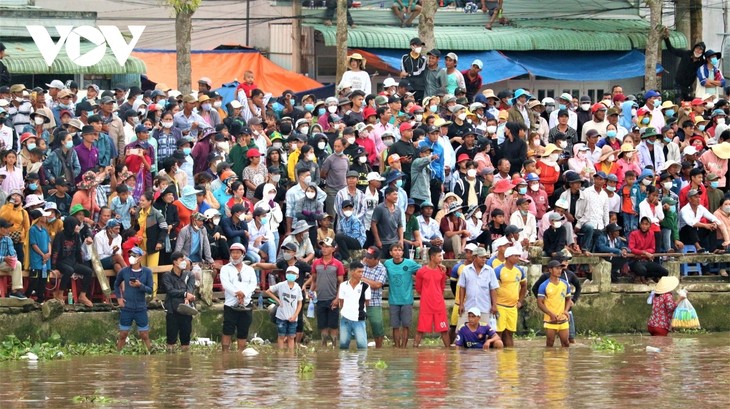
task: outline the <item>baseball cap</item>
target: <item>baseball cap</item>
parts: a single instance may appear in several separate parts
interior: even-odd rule
[[[372,259],[379,259],[380,257],[380,250],[378,247],[372,246],[365,251],[364,256],[365,258]]]
[[[507,258],[511,256],[521,256],[522,253],[518,248],[514,247],[509,247],[505,252],[505,257]]]
[[[330,237],[326,237],[322,240],[320,240],[318,244],[321,246],[334,247],[334,242],[332,238]]]
[[[481,312],[479,308],[477,307],[473,307],[469,309],[467,313],[472,315],[481,317]]]
[[[385,178],[381,176],[378,172],[369,172],[366,177],[367,182],[372,181],[385,181]]]
[[[478,247],[476,244],[472,243],[468,243],[464,248],[465,252],[466,250],[474,252]]]

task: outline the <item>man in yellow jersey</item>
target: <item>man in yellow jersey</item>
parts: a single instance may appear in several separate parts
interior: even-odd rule
[[[505,259],[505,252],[511,245],[510,240],[503,236],[493,241],[492,246],[492,257],[488,259],[487,264],[494,269],[498,267],[504,263]]]
[[[556,332],[560,339],[562,347],[569,347],[569,321],[568,314],[571,304],[571,296],[570,285],[561,278],[562,270],[561,262],[552,259],[547,266],[551,277],[541,285],[538,291],[538,306],[544,313],[544,327],[546,330],[546,347],[552,347],[554,343]]]
[[[499,282],[499,288],[496,289],[497,317],[497,326],[496,331],[500,336],[505,347],[512,347],[514,344],[513,335],[516,331],[518,314],[518,309],[521,308],[527,291],[527,283],[525,271],[517,265],[521,252],[516,248],[510,247],[505,250],[505,262],[496,268],[495,273],[496,277]]]

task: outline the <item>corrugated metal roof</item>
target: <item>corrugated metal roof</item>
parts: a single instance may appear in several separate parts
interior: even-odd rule
[[[645,49],[647,38],[648,23],[640,19],[630,20],[608,19],[603,20],[589,19],[577,19],[549,20],[516,20],[510,27],[495,26],[494,30],[489,31],[480,26],[435,26],[436,47],[443,50],[492,50],[515,51],[547,50],[558,51],[628,51],[634,49]],[[367,26],[359,25],[354,29],[348,29],[348,48],[388,48],[409,49],[409,39],[418,35],[417,28],[403,28],[391,26]],[[313,24],[313,28],[322,33],[326,46],[336,46],[336,27]],[[687,47],[687,41],[681,33],[671,32],[671,43],[678,48]]]
[[[99,63],[88,67],[82,67],[71,61],[64,49],[60,51],[50,68],[46,63],[36,45],[32,40],[26,41],[3,41],[6,48],[6,56],[3,61],[11,73],[25,74],[146,74],[146,66],[144,62],[136,57],[130,56],[124,66],[120,66],[112,53],[107,47],[106,54]],[[81,42],[81,55],[92,49],[95,45]]]

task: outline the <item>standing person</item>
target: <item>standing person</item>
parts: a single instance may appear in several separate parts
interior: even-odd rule
[[[351,336],[355,338],[358,349],[367,349],[367,334],[365,321],[367,317],[367,306],[371,299],[371,290],[368,284],[361,281],[364,268],[363,264],[357,261],[353,261],[349,267],[349,281],[340,283],[338,294],[338,307],[341,312],[340,331],[342,335],[339,345],[341,349],[349,349]]]
[[[223,324],[222,349],[225,353],[230,350],[232,335],[237,334],[237,348],[242,351],[246,347],[249,328],[252,322],[251,299],[257,285],[256,273],[250,266],[243,264],[244,255],[246,251],[245,247],[239,243],[234,243],[229,247],[230,257],[230,262],[221,268],[220,277],[225,294]]]
[[[424,73],[427,65],[426,58],[421,55],[422,47],[426,44],[420,38],[415,37],[410,40],[410,52],[401,57],[401,67],[400,78],[403,79],[407,78],[413,92],[416,101],[420,101],[424,98],[425,82],[425,77]]]
[[[310,277],[304,284],[303,289],[309,288],[317,293],[317,302],[316,306],[317,322],[321,335],[322,341],[322,345],[326,347],[328,337],[331,337],[333,346],[337,344],[339,324],[338,319],[340,306],[337,296],[338,287],[343,281],[345,273],[344,266],[341,262],[333,257],[334,249],[334,242],[329,237],[319,243],[322,254],[321,258],[315,260],[312,264],[312,269]]]
[[[465,267],[460,276],[457,284],[458,288],[458,298],[462,301],[458,306],[459,319],[456,326],[458,328],[466,321],[467,317],[465,313],[474,306],[485,312],[489,311],[493,315],[498,315],[496,290],[499,286],[494,270],[490,266],[486,264],[487,252],[483,247],[479,247],[472,252],[473,256],[473,260],[471,264]],[[516,316],[514,319],[516,324]]]
[[[348,158],[344,153],[344,140],[338,137],[333,143],[333,155],[331,155],[322,163],[321,170],[321,176],[325,181],[325,188],[324,190],[326,194],[325,209],[333,218],[336,214],[335,209],[335,199],[338,192],[347,186],[346,181],[346,175],[348,171],[350,162]],[[299,168],[297,171],[297,177],[300,184],[304,184],[302,189],[305,190],[311,179],[311,175],[309,169]],[[289,208],[294,206],[287,206],[287,213]],[[289,191],[286,196],[290,196]],[[319,196],[316,198],[321,201]],[[305,180],[300,179],[305,177]]]
[[[494,270],[499,285],[496,289],[497,323],[497,331],[506,347],[514,346],[513,335],[516,331],[517,324],[518,310],[522,307],[527,290],[527,281],[525,271],[517,265],[521,254],[519,250],[513,247],[509,247],[505,252],[505,262]]]
[[[403,215],[400,209],[396,205],[398,198],[398,189],[391,186],[385,189],[385,201],[377,206],[373,213],[371,225],[371,229],[374,239],[374,244],[381,249],[381,254],[385,255],[389,255],[390,246],[396,243],[403,245],[404,235]]]
[[[562,266],[560,262],[556,260],[551,260],[547,266],[550,273],[550,278],[539,287],[537,304],[540,310],[544,312],[544,327],[546,330],[546,347],[553,347],[556,334],[559,336],[562,347],[569,347],[569,323],[568,312],[571,306],[571,296],[570,285],[561,278],[562,270]]]
[[[652,311],[647,324],[648,330],[651,336],[667,336],[671,330],[671,322],[678,303],[682,301],[685,297],[680,295],[676,302],[672,295],[672,291],[679,285],[679,278],[672,276],[661,277],[650,297],[652,307]]]
[[[364,269],[361,280],[369,286],[372,296],[368,305],[368,311],[367,318],[371,327],[371,332],[375,340],[376,348],[382,348],[385,333],[383,324],[382,307],[382,290],[387,280],[387,270],[380,261],[380,250],[376,247],[369,247],[365,253],[364,258]]]
[[[488,325],[480,322],[481,316],[481,311],[476,307],[472,307],[468,312],[468,320],[457,332],[454,346],[459,347],[479,349],[480,348],[487,350],[491,348],[500,349],[505,346],[496,331]]]
[[[195,288],[195,279],[191,272],[186,270],[188,267],[188,262],[184,253],[180,252],[173,252],[171,258],[173,267],[171,271],[164,274],[162,278],[162,282],[166,292],[166,296],[164,306],[167,312],[166,317],[166,325],[167,351],[172,352],[179,338],[182,351],[187,351],[189,347],[192,328],[192,316],[187,314],[181,314],[178,310],[179,304],[189,305],[197,299],[194,294]]]
[[[669,37],[669,29],[665,28],[663,32],[664,42],[668,51],[672,54],[679,58],[679,62],[675,76],[675,86],[677,91],[677,96],[680,101],[687,101],[691,99],[694,92],[692,86],[696,78],[696,73],[699,68],[704,65],[704,53],[706,49],[704,42],[699,42],[695,44],[691,50],[677,49],[672,46]]]
[[[138,334],[145,344],[148,351],[152,350],[149,335],[149,319],[147,311],[146,295],[153,292],[153,287],[152,271],[148,268],[142,266],[141,262],[144,251],[138,247],[133,247],[128,253],[129,266],[122,269],[117,276],[114,285],[114,290],[120,307],[119,330],[119,337],[117,341],[117,350],[121,351],[125,344],[133,321],[136,323]]]
[[[406,348],[408,343],[409,331],[412,322],[414,277],[417,271],[421,266],[413,260],[404,258],[404,251],[401,245],[397,243],[391,246],[390,253],[392,258],[387,260],[383,264],[388,274],[389,290],[388,298],[390,317],[390,321],[393,332],[394,346],[397,348]]]
[[[5,52],[6,48],[4,44],[0,42],[0,86],[11,86],[11,75],[9,71],[5,65],[2,60],[5,56]]]
[[[446,93],[447,78],[445,68],[439,67],[439,61],[441,54],[440,50],[436,49],[433,49],[427,53],[427,67],[425,71],[425,82],[424,95],[428,97],[439,94],[440,95]],[[424,107],[426,104],[424,101]]]
[[[421,296],[421,301],[417,331],[414,340],[414,348],[418,348],[425,333],[435,331],[440,333],[444,347],[448,348],[450,343],[448,332],[449,327],[447,321],[445,301],[443,296],[447,278],[446,269],[442,264],[442,249],[437,246],[432,246],[428,251],[429,264],[421,267],[416,273],[415,289]]]
[[[298,283],[296,282],[299,276],[299,268],[293,265],[285,269],[286,281],[280,282],[266,290],[265,295],[273,299],[278,305],[275,316],[278,334],[277,345],[279,349],[283,349],[286,341],[289,350],[294,350],[296,334],[297,324],[302,307],[303,299],[302,290]]]
[[[48,227],[47,218],[54,213],[39,209],[31,211],[31,215],[35,216],[35,220],[29,231],[30,272],[29,277],[29,285],[25,295],[30,297],[34,291],[37,303],[43,303],[46,291],[46,283],[51,266],[50,260],[51,256],[51,238]],[[15,294],[10,294],[13,299]]]

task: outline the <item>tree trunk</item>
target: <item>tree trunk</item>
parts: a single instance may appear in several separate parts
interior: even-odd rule
[[[191,76],[191,43],[192,17],[193,13],[183,11],[176,13],[176,19],[175,17],[177,64],[177,88],[183,95],[192,93]]]
[[[346,62],[347,58],[348,43],[347,38],[348,29],[347,24],[347,0],[337,0],[337,9],[336,13],[337,23],[336,37],[337,41],[336,52],[337,67],[336,68],[336,82],[338,85],[343,75],[346,70],[347,64]]]
[[[292,2],[293,7],[292,14],[294,18],[292,20],[292,60],[291,71],[299,73],[301,72],[301,63],[302,59],[301,54],[301,49],[302,45],[301,38],[302,37],[301,22],[299,16],[302,16],[302,6],[301,1],[296,0]]]
[[[656,67],[659,60],[659,43],[662,37],[661,15],[662,11],[662,0],[645,0],[650,10],[650,27],[645,52],[645,81],[644,85],[646,90],[654,89],[659,91],[659,81],[657,80]]]
[[[675,4],[675,19],[674,17],[676,31],[682,33],[687,39],[687,41],[690,41],[691,37],[690,5],[690,0],[677,0]]]
[[[702,6],[702,0],[690,0],[690,11],[691,33],[691,38],[687,39],[689,40],[688,48],[692,49],[692,46],[698,42],[702,41],[703,37],[703,29]]]
[[[419,17],[418,31],[420,39],[425,42],[425,52],[437,47],[436,46],[434,31],[434,20],[436,11],[438,8],[437,0],[422,0],[422,11]]]

